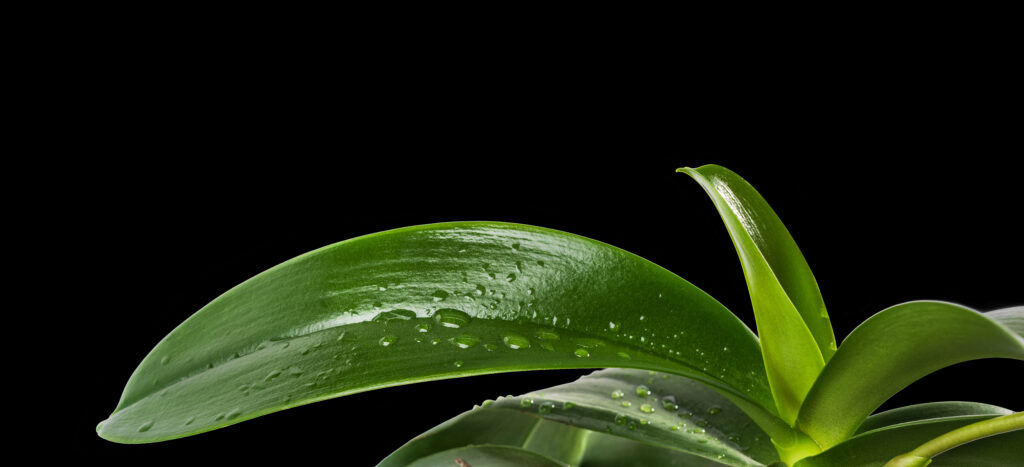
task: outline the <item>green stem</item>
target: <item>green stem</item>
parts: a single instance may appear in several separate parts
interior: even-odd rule
[[[946,451],[966,443],[990,436],[1017,430],[1024,429],[1024,411],[993,418],[961,427],[957,429],[944,434],[927,442],[910,452],[894,458],[887,463],[884,467],[910,467],[925,466],[929,464],[932,458]]]

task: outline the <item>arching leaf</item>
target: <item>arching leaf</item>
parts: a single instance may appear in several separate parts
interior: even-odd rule
[[[871,413],[891,396],[923,376],[950,365],[965,361],[983,358],[1005,358],[1024,359],[1024,339],[1004,323],[1019,320],[1024,308],[1019,307],[992,313],[983,313],[952,303],[929,301],[918,301],[897,305],[877,313],[859,326],[846,338],[811,390],[801,410],[797,426],[814,439],[823,449],[827,449],[850,437]]]
[[[722,305],[678,276],[628,252],[572,234],[517,224],[469,222],[418,226],[364,236],[319,249],[283,263],[222,294],[175,329],[152,350],[132,376],[114,413],[97,428],[100,436],[117,442],[138,443],[166,440],[204,432],[272,412],[320,400],[393,385],[495,372],[561,368],[633,367],[682,374],[703,381],[764,412],[775,413],[756,337]]]

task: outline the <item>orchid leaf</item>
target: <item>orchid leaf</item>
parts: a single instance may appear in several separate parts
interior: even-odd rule
[[[825,368],[801,408],[797,426],[815,440],[823,449],[827,449],[850,437],[871,413],[891,396],[923,376],[950,365],[965,361],[983,358],[1003,358],[1024,359],[1024,338],[1014,330],[1024,311],[1024,306],[985,314],[953,303],[930,301],[918,301],[897,305],[877,313],[859,326],[845,339],[834,357]]]
[[[610,369],[596,372],[574,382],[515,397],[504,397],[457,417],[414,439],[386,459],[382,466],[405,465],[415,459],[462,445],[487,444],[506,444],[531,450],[571,465],[579,465],[581,459],[600,460],[612,466],[610,452],[596,448],[613,437],[644,445],[644,450],[656,449],[657,457],[687,459],[691,462],[739,466],[759,466],[777,462],[778,456],[769,437],[743,412],[724,397],[703,384],[681,376],[638,370]],[[605,441],[595,444],[593,436],[601,433]],[[675,457],[662,450],[676,452]]]
[[[496,372],[564,368],[628,367],[669,372],[698,379],[765,413],[775,414],[756,337],[742,322],[715,300],[679,277],[643,259],[609,245],[567,233],[516,224],[469,222],[418,226],[359,237],[302,255],[260,274],[216,298],[164,338],[142,362],[129,381],[114,413],[97,428],[101,437],[124,443],[152,442],[193,435],[294,406],[387,386]]]
[[[769,205],[752,186],[732,171],[716,165],[706,165],[695,169],[689,168],[678,169],[694,178],[710,196],[725,224],[739,255],[749,290],[770,384],[780,414],[789,424],[794,421],[801,403],[823,366],[835,351],[835,339],[819,289],[807,263],[789,232]]]
[[[806,458],[797,463],[794,467],[869,466],[881,466],[894,457],[907,452],[929,440],[953,430],[980,421],[992,419],[1013,412],[990,405],[955,402],[944,402],[907,407],[874,416],[879,418],[873,423],[894,423],[860,433],[818,455]],[[946,452],[934,458],[931,466],[989,465],[994,466],[1012,465],[1021,460],[1019,447],[1024,439],[1024,432],[1013,432],[974,441]]]

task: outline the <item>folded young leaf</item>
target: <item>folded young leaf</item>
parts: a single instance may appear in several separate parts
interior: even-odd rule
[[[880,467],[894,457],[903,454],[936,437],[953,430],[980,421],[994,418],[1001,415],[988,413],[989,408],[982,408],[981,414],[965,414],[936,418],[920,419],[887,426],[862,433],[835,446],[818,455],[806,458],[795,464],[795,467],[876,466]],[[1021,461],[1020,447],[1024,437],[1024,432],[1014,432],[991,437],[963,445],[937,456],[929,466],[996,466],[1015,465]]]
[[[719,465],[758,466],[778,461],[778,456],[769,437],[754,422],[727,399],[703,384],[681,376],[638,370],[611,369],[599,371],[573,382],[517,397],[502,398],[459,416],[409,442],[386,459],[381,466],[405,465],[415,459],[458,446],[477,444],[506,444],[530,450],[575,466],[583,459],[610,461],[608,450],[594,447],[613,438],[629,440],[650,449],[655,446],[676,452],[676,458]],[[594,435],[603,433],[603,441],[595,444]],[[658,458],[667,459],[674,456],[658,451]],[[604,453],[599,456],[594,449]]]
[[[418,226],[359,237],[302,255],[260,274],[216,298],[164,338],[141,363],[129,381],[114,413],[97,428],[102,438],[125,443],[153,442],[196,434],[283,409],[338,396],[384,387],[421,381],[507,371],[561,368],[631,367],[682,374],[703,381],[764,412],[775,414],[756,337],[726,308],[688,282],[650,262],[609,245],[567,233],[517,224],[470,222]]]
[[[952,303],[929,301],[918,301],[897,305],[877,313],[857,327],[845,340],[834,357],[825,368],[805,400],[796,426],[813,438],[823,449],[827,449],[850,437],[867,417],[887,399],[919,378],[944,367],[965,361],[983,358],[1003,358],[1024,359],[1024,338],[1005,323],[1017,321],[1024,312],[1024,307],[983,313]]]
[[[740,258],[750,294],[770,384],[780,414],[789,424],[794,421],[801,403],[824,364],[830,359],[836,348],[836,342],[819,289],[807,263],[787,229],[768,204],[752,186],[732,171],[716,165],[706,165],[695,169],[689,168],[678,169],[694,178],[711,197],[729,232]]]

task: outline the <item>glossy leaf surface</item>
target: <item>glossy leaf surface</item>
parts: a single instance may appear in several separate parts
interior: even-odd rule
[[[114,441],[132,443],[160,441],[208,431],[260,415],[332,397],[412,382],[498,372],[558,368],[630,367],[684,374],[705,382],[766,413],[775,413],[756,337],[722,305],[681,278],[635,255],[599,242],[558,231],[513,224],[474,222],[425,225],[368,235],[319,249],[278,265],[221,295],[180,325],[157,345],[134,372],[113,415],[98,428],[100,436]]]
[[[1015,323],[1024,311],[1021,307],[985,314],[950,302],[918,301],[901,304],[881,311],[864,322],[850,334],[824,370],[805,401],[798,420],[798,427],[813,438],[826,450],[850,437],[870,414],[890,397],[919,378],[950,365],[979,358],[1005,358],[1024,359],[1024,339],[1004,323]]]
[[[749,289],[770,383],[779,412],[787,422],[793,422],[802,401],[824,364],[835,351],[835,339],[819,289],[807,263],[789,232],[769,205],[750,184],[728,169],[713,164],[695,168],[678,169],[693,177],[711,197],[729,232],[740,258]]]
[[[702,463],[744,466],[769,464],[779,459],[768,436],[748,417],[727,399],[705,385],[685,377],[639,370],[612,369],[599,371],[573,382],[516,397],[506,397],[461,415],[418,437],[387,458],[382,466],[405,465],[415,459],[463,445],[484,444],[506,444],[535,451],[554,459],[577,466],[583,458],[610,466],[613,459],[624,459],[601,447],[612,438],[630,441],[615,443],[625,450],[634,443],[644,447],[635,453],[651,451],[658,459]],[[602,433],[602,441],[596,443],[594,436]]]

